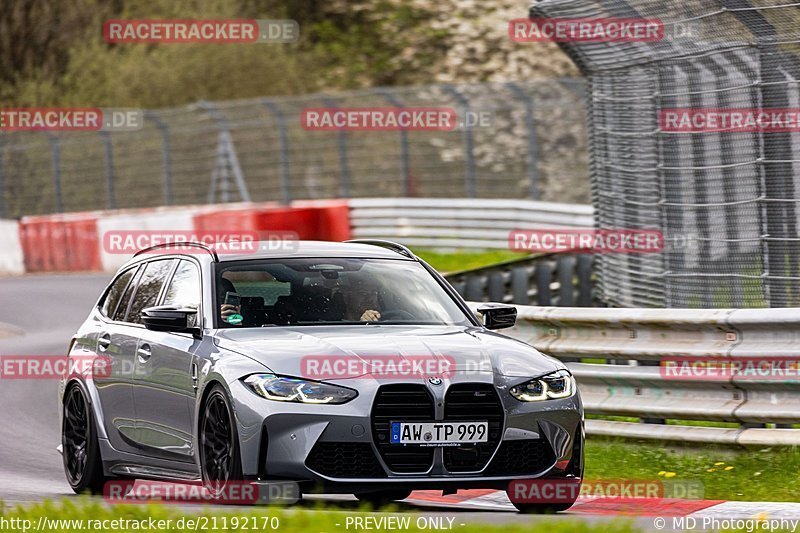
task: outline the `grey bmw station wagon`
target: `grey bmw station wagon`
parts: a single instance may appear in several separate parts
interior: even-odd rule
[[[67,480],[76,492],[102,492],[105,483],[116,478],[202,482],[213,494],[240,480],[291,480],[304,492],[349,493],[374,504],[407,498],[414,489],[442,490],[446,494],[469,488],[507,489],[514,480],[578,480],[583,472],[583,409],[574,379],[563,364],[528,345],[492,331],[514,325],[517,309],[503,304],[483,304],[476,315],[442,276],[402,245],[384,241],[316,242],[298,241],[289,249],[236,253],[200,244],[162,245],[141,251],[119,270],[71,341],[69,358],[104,361],[109,371],[98,372],[96,366],[71,373],[61,383],[62,452]],[[523,512],[562,510],[573,502],[553,504],[513,502]]]

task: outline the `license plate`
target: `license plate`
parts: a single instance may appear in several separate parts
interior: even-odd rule
[[[392,422],[390,442],[394,444],[448,445],[488,442],[488,421],[479,422],[434,422],[414,423]]]

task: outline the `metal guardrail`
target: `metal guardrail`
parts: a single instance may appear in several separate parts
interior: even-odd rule
[[[409,246],[494,249],[509,249],[509,232],[514,229],[535,227],[548,228],[580,227],[589,228],[594,226],[592,206],[522,200],[438,198],[363,198],[351,200],[351,224],[354,238],[380,238],[400,241]]]
[[[468,301],[490,301],[522,305],[569,306],[589,307],[593,305],[592,256],[585,254],[543,254],[521,258],[474,269],[450,273],[445,276],[457,291]]]
[[[566,361],[579,383],[586,411],[590,414],[640,418],[640,423],[590,419],[585,422],[589,434],[647,439],[749,445],[800,445],[800,431],[786,426],[800,423],[800,379],[759,379],[735,377],[723,380],[711,379],[665,377],[657,364],[664,358],[699,357],[717,357],[729,360],[766,357],[800,361],[800,309],[634,309],[535,307],[518,306],[518,325],[502,332],[532,345],[542,352]],[[709,427],[689,425],[685,421],[737,423],[739,427]],[[592,359],[592,363],[578,361]]]

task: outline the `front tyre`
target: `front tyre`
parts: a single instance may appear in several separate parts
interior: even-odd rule
[[[565,511],[574,505],[574,502],[555,504],[533,504],[515,503],[512,501],[513,504],[518,511],[522,514],[553,514]]]
[[[200,418],[200,458],[202,479],[205,486],[214,498],[225,498],[226,489],[234,483],[242,481],[242,469],[236,427],[231,404],[225,391],[221,385],[215,385],[206,400]]]
[[[73,491],[79,494],[87,492],[94,494],[102,494],[105,484],[110,479],[104,476],[95,423],[87,398],[83,390],[79,385],[73,384],[65,393],[63,405],[62,428],[62,454],[66,477]]]

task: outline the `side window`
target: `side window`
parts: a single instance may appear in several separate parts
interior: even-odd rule
[[[133,293],[141,277],[144,267],[140,266],[119,302],[119,303],[113,316],[113,320],[118,321],[125,321],[126,313]]]
[[[119,276],[116,279],[108,290],[100,307],[100,310],[103,316],[107,317],[111,317],[114,313],[120,300],[136,270],[134,269],[129,269]]]
[[[163,304],[181,308],[187,308],[200,309],[201,295],[201,285],[199,271],[195,264],[186,260],[181,260],[177,269],[166,292]],[[193,327],[198,324],[199,318],[196,313],[190,321],[189,327]]]
[[[156,304],[159,294],[167,276],[175,263],[172,259],[158,260],[148,263],[138,284],[130,310],[126,321],[134,323],[142,323],[141,318],[141,311]]]

